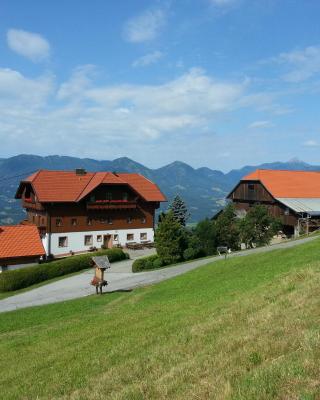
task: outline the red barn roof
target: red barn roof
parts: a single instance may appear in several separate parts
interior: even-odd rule
[[[260,181],[271,194],[274,198],[320,198],[320,172],[312,171],[300,171],[278,170],[263,170],[259,169],[244,177],[241,181]]]
[[[138,173],[122,173],[116,174],[109,172],[98,172],[94,173],[90,172],[80,175],[73,171],[60,171],[40,170],[27,178],[21,182],[16,194],[16,198],[21,198],[22,190],[26,183],[31,183],[39,202],[76,202],[81,200],[93,190],[101,184],[115,184],[128,185],[146,201],[152,201],[161,202],[167,200],[160,190],[157,185]]]
[[[37,228],[35,225],[18,225],[14,226],[0,226],[0,259],[3,258],[32,257],[41,256],[45,255],[45,251]]]

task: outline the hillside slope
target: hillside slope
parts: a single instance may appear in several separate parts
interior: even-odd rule
[[[87,158],[83,159],[64,156],[49,156],[43,157],[32,155],[20,155],[6,159],[0,160],[0,224],[16,223],[25,217],[19,201],[13,199],[20,180],[36,170],[41,169],[64,170],[71,170],[81,167],[89,171],[102,171],[135,172],[140,173],[157,183],[170,201],[176,194],[180,194],[186,202],[191,212],[190,222],[198,221],[207,217],[211,217],[224,206],[226,195],[243,176],[257,168],[319,170],[320,167],[310,165],[297,160],[293,160],[287,163],[279,162],[257,166],[247,166],[239,170],[233,170],[226,174],[220,171],[204,167],[196,169],[183,162],[176,161],[166,166],[156,169],[151,169],[126,157],[119,158],[112,161],[100,161]],[[163,204],[163,209],[167,208],[167,204]]]
[[[116,293],[53,305],[27,309],[0,315],[0,353],[6,357],[0,357],[2,395],[7,399],[92,399],[231,399],[253,400],[282,399],[318,399],[320,395],[320,325],[319,321],[320,285],[319,239],[295,248],[231,259],[206,266],[174,279],[128,293]]]

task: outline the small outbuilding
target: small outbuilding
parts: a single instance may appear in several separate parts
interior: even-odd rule
[[[20,265],[39,262],[40,258],[45,256],[45,251],[37,227],[34,225],[16,225],[12,226],[0,226],[0,272],[6,269],[11,265]]]

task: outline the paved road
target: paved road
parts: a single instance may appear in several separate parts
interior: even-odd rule
[[[59,302],[63,301],[87,296],[95,293],[95,289],[89,284],[93,275],[93,270],[88,270],[80,274],[51,283],[18,295],[12,296],[0,301],[0,312],[4,312],[27,307]],[[131,290],[135,288],[152,284],[177,276],[212,262],[217,261],[222,258],[217,256],[209,258],[196,260],[192,262],[180,264],[176,266],[148,272],[132,273],[131,270],[133,260],[131,259],[112,264],[112,267],[107,272],[107,279],[109,283],[106,290],[107,292]],[[317,236],[303,239],[250,250],[246,250],[228,255],[228,258],[243,256],[250,254],[266,252],[281,248],[287,248],[292,247],[317,239]],[[142,254],[137,251],[134,256],[136,258]]]

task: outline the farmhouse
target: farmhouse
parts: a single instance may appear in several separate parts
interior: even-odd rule
[[[0,226],[0,266],[2,270],[11,265],[18,265],[38,262],[40,258],[46,254],[37,228],[36,226],[20,225],[15,226]]]
[[[280,219],[282,223],[284,232],[288,235],[298,235],[301,230],[310,231],[320,228],[320,172],[306,171],[270,170],[257,170],[243,178],[236,186],[227,197],[234,203],[236,209],[239,214],[245,214],[247,210],[255,204],[262,204],[268,207],[270,214]]]
[[[154,229],[155,211],[166,198],[155,184],[143,176],[137,173],[87,172],[81,168],[74,171],[60,171],[40,170],[22,181],[19,186],[15,197],[22,200],[22,206],[27,210],[27,223],[35,224],[39,230],[45,250],[47,255],[66,255],[72,253],[87,251],[94,247],[99,248],[103,245],[108,248],[119,245],[124,245],[129,242],[153,241]]]

